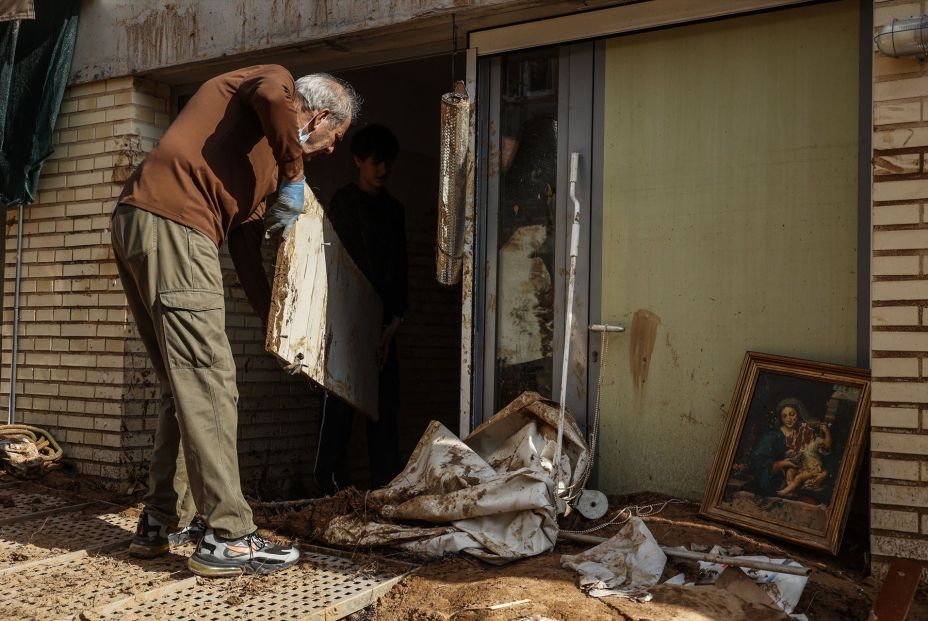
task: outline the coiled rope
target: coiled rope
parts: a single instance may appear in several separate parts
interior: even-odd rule
[[[8,471],[12,474],[19,474],[25,476],[40,476],[46,472],[60,467],[60,460],[63,455],[63,451],[53,436],[47,430],[24,424],[2,424],[0,428],[0,463],[6,463]],[[11,458],[11,454],[24,455],[24,451],[14,450],[10,447],[10,442],[26,442],[32,444],[35,448],[38,456],[41,460],[40,464],[28,463],[28,460],[18,460]]]

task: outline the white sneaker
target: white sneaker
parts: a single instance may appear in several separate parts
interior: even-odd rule
[[[286,547],[275,545],[259,536],[256,532],[237,539],[226,540],[216,535],[213,529],[208,529],[200,541],[196,550],[187,563],[189,570],[198,575],[208,577],[233,577],[245,573],[266,574],[281,570],[293,565],[299,560],[299,551],[294,547]]]

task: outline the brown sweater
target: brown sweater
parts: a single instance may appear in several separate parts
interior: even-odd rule
[[[263,217],[265,197],[277,190],[278,176],[287,182],[303,177],[302,153],[298,138],[298,99],[292,75],[279,65],[258,65],[220,75],[203,84],[189,101],[155,147],[126,183],[118,202],[132,205],[202,232],[219,246],[231,230],[248,220]]]
[[[131,205],[202,232],[218,245],[244,223],[250,224],[230,239],[230,251],[246,293],[260,316],[266,319],[270,294],[263,271],[255,271],[256,262],[260,268],[260,241],[265,197],[276,191],[278,180],[291,181],[303,178],[302,150],[298,140],[299,99],[291,73],[279,65],[258,65],[222,74],[204,83],[187,103],[156,146],[127,181],[118,202]]]

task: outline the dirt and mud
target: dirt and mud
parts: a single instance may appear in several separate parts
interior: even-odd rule
[[[546,618],[558,621],[595,621],[611,619],[642,621],[685,621],[786,619],[785,615],[713,586],[678,587],[663,585],[652,588],[653,600],[643,603],[612,597],[595,600],[579,591],[574,572],[560,568],[560,554],[575,554],[590,546],[563,541],[551,553],[497,567],[461,555],[424,564],[371,607],[349,618],[353,621],[505,621]],[[660,545],[741,548],[743,553],[793,559],[814,569],[795,612],[806,614],[811,621],[865,621],[882,581],[866,573],[866,562],[848,563],[833,557],[741,531],[700,518],[697,504],[668,504],[660,513],[643,518]],[[362,492],[344,492],[335,503],[318,504],[300,511],[256,511],[257,522],[276,538],[312,542],[334,517],[347,513],[362,514],[370,509]],[[131,591],[158,583],[167,577],[160,571],[146,568],[145,577],[119,567],[127,581],[119,580],[105,567],[100,567],[90,588],[104,591],[107,576]],[[245,580],[227,591],[230,607],[249,596],[254,588],[273,588],[274,581]],[[664,497],[640,493],[632,497],[610,498],[610,517],[618,507],[659,503]],[[683,571],[690,579],[697,576],[696,564],[669,559],[663,580]],[[928,592],[923,588],[916,595],[909,619],[928,619]],[[574,515],[561,523],[564,528],[583,529],[593,525]],[[105,491],[68,489],[96,499],[104,500]],[[594,533],[605,538],[617,532],[621,525],[614,524]],[[356,550],[395,556],[390,551],[364,549]],[[529,600],[494,610],[490,606]],[[865,539],[849,546],[866,549]],[[122,496],[123,503],[134,504],[133,498]],[[69,481],[50,481],[56,487]]]
[[[560,568],[560,554],[575,554],[590,546],[563,541],[551,553],[498,567],[462,556],[427,563],[371,607],[351,617],[353,621],[503,621],[545,618],[560,621],[593,621],[617,619],[639,621],[686,621],[787,619],[786,615],[714,586],[677,587],[664,584],[651,589],[653,599],[645,604],[614,597],[595,599],[587,596],[578,589],[574,572]],[[806,614],[811,621],[865,621],[881,584],[876,578],[833,557],[742,532],[701,518],[696,504],[668,504],[659,514],[643,518],[660,545],[740,548],[744,554],[793,559],[814,569],[795,611]],[[307,535],[321,527],[325,518],[318,510],[308,522],[306,513],[280,516],[274,520],[277,531]],[[662,580],[683,572],[690,581],[698,576],[697,564],[669,559]],[[610,499],[613,510],[623,506],[660,503],[665,497],[641,494],[630,497]],[[910,619],[928,618],[928,591],[922,589],[916,596]],[[586,528],[593,524],[575,516],[564,521],[567,528]],[[605,538],[619,531],[618,523],[594,533]],[[494,610],[489,607],[522,600],[527,602]]]

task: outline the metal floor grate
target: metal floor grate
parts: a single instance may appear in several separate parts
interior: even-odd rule
[[[0,568],[15,565],[21,557],[31,560],[49,557],[69,551],[98,548],[127,541],[131,538],[138,518],[134,512],[126,511],[120,513],[102,512],[113,507],[101,509],[51,515],[0,527],[0,551],[23,551],[20,556],[0,555]]]
[[[329,621],[343,618],[375,602],[417,566],[411,564],[303,545],[301,561],[296,567],[268,576],[244,576],[234,579],[201,579],[192,577],[185,564],[194,547],[188,544],[156,559],[143,560],[130,557],[123,548],[106,549],[109,545],[127,541],[132,536],[137,517],[135,510],[114,511],[114,505],[85,502],[41,491],[32,485],[3,491],[0,509],[0,619],[42,619],[72,621],[83,617],[97,621],[120,619],[190,621],[275,620]]]
[[[141,593],[164,585],[180,577],[186,577],[186,556],[170,554],[152,560],[140,561],[121,555],[105,555],[93,556],[81,551],[42,561],[34,565],[25,565],[5,571],[0,577],[0,619],[73,619],[81,611],[122,600],[135,593]]]
[[[412,565],[375,560],[369,557],[349,558],[334,550],[329,551],[313,548],[304,552],[299,566],[268,577],[244,577],[234,580],[209,580],[168,592],[147,601],[133,601],[114,609],[110,606],[92,615],[95,620],[133,619],[138,621],[160,619],[210,621],[248,620],[253,621],[284,619],[308,621],[340,619],[373,603],[413,569]]]
[[[47,493],[38,493],[34,491],[17,491],[15,487],[11,492],[0,494],[5,498],[0,506],[0,520],[13,519],[34,513],[63,507],[76,504],[75,501]]]

